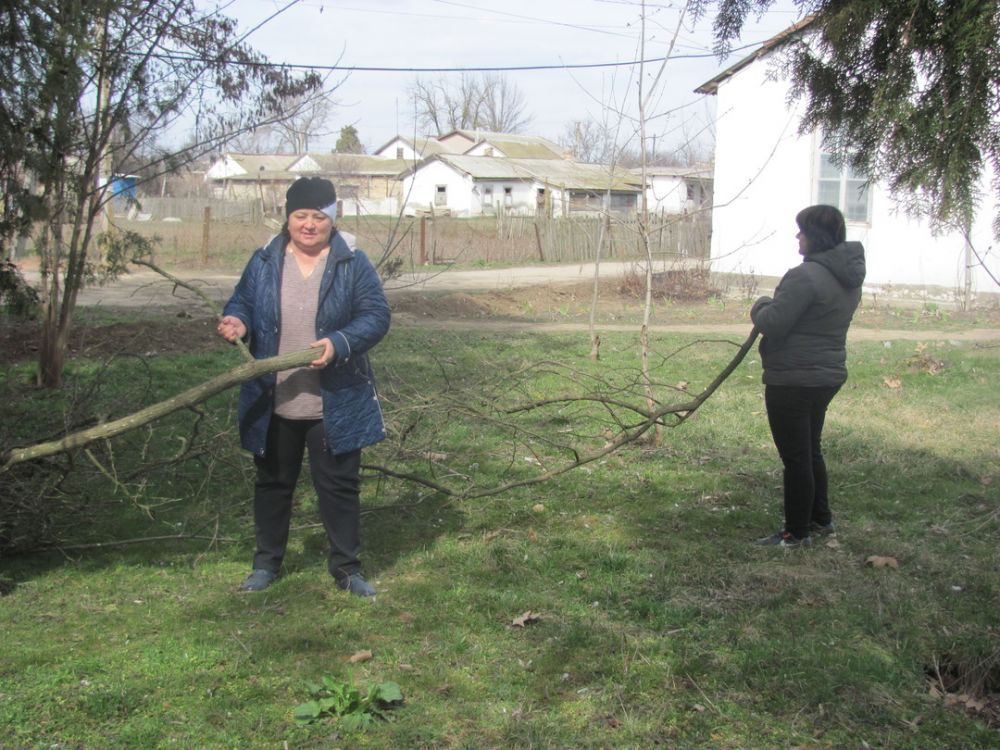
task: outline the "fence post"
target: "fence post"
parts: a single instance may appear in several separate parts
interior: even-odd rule
[[[203,230],[202,237],[201,260],[203,266],[207,266],[208,263],[210,236],[211,206],[205,206],[203,210]]]
[[[420,265],[423,266],[427,264],[426,232],[426,216],[420,215],[420,235],[419,258]]]

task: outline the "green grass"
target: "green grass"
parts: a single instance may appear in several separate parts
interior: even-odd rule
[[[5,557],[0,577],[9,593],[0,599],[0,747],[183,748],[508,748],[997,748],[1000,731],[930,694],[926,672],[937,665],[955,692],[1000,692],[1000,546],[995,392],[1000,349],[942,344],[927,349],[947,366],[934,376],[915,365],[913,343],[851,345],[851,380],[830,408],[826,442],[839,530],[836,544],[791,552],[754,547],[749,541],[780,526],[780,466],[767,430],[755,352],[691,421],[663,433],[661,444],[635,445],[549,482],[475,500],[451,500],[409,483],[382,479],[364,485],[365,566],[381,592],[374,602],[349,597],[332,586],[308,482],[303,482],[284,578],[260,596],[234,591],[250,565],[250,461],[236,450],[231,393],[207,403],[195,458],[164,471],[154,467],[177,452],[196,419],[179,413],[153,430],[94,447],[95,456],[117,470],[117,488],[77,456],[78,469],[59,486],[61,508],[77,509],[76,524],[58,527],[68,544],[183,533],[208,537]],[[622,385],[636,367],[635,335],[607,334],[600,364],[588,361],[586,335],[448,333],[396,327],[375,354],[391,427],[410,430],[401,450],[386,444],[365,453],[365,461],[423,474],[456,489],[482,488],[529,474],[567,459],[561,442],[598,447],[611,420],[606,410],[563,405],[535,415],[503,416],[487,407],[594,387],[600,376]],[[57,427],[71,394],[132,394],[120,404],[155,400],[235,364],[234,354],[151,359],[148,389],[133,361],[103,371],[96,391],[97,363],[76,362],[58,399],[25,387],[26,366],[0,372],[6,435],[45,433]],[[363,732],[344,734],[332,723],[296,726],[291,711],[309,697],[303,682],[327,676],[361,686],[397,681],[406,703]],[[691,337],[657,336],[656,379],[700,390],[732,355],[729,344],[705,344],[666,358]],[[571,367],[578,383],[570,388],[564,370],[530,368],[544,359]],[[899,569],[866,567],[870,555],[894,556]],[[76,398],[81,414],[92,401],[115,413],[114,399]],[[530,609],[540,618],[522,629],[511,621]],[[373,659],[351,665],[348,657],[365,648]]]

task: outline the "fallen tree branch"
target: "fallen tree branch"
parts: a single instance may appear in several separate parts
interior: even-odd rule
[[[639,439],[652,428],[661,423],[665,416],[676,415],[677,421],[676,426],[690,418],[701,405],[710,398],[741,363],[758,337],[758,330],[754,328],[727,365],[712,381],[708,386],[691,400],[683,403],[666,405],[647,411],[636,405],[625,405],[629,409],[643,416],[643,421],[633,427],[624,429],[613,439],[597,450],[582,454],[577,453],[574,460],[534,476],[511,481],[497,486],[461,491],[455,490],[444,485],[410,473],[405,474],[377,465],[366,465],[365,468],[389,476],[415,482],[457,500],[480,498],[500,494],[509,490],[541,483],[598,460]],[[531,407],[518,407],[510,411],[528,411]],[[534,405],[540,407],[551,403],[547,400]],[[594,400],[593,396],[587,395],[582,400]]]
[[[196,540],[220,543],[234,543],[242,540],[225,537],[198,535],[174,534],[168,535],[134,538],[102,542],[84,543],[72,545],[54,545],[46,547],[41,547],[34,551],[57,550],[63,552],[116,547],[165,541]]]
[[[0,473],[17,464],[74,450],[97,440],[113,437],[154,421],[174,412],[191,407],[224,390],[261,375],[307,365],[323,354],[323,348],[316,347],[310,349],[246,363],[175,396],[122,418],[68,435],[58,440],[10,450],[2,456],[3,464]]]
[[[380,465],[366,465],[365,469],[378,472],[382,475],[416,483],[454,499],[472,499],[500,494],[511,489],[541,483],[602,458],[639,439],[652,428],[663,424],[664,416],[676,416],[676,426],[689,419],[702,404],[710,398],[743,360],[758,336],[758,331],[754,328],[727,365],[706,388],[690,400],[682,403],[661,405],[651,409],[635,405],[619,404],[640,416],[642,421],[627,427],[623,425],[618,435],[598,449],[587,453],[574,452],[573,460],[534,476],[515,480],[492,487],[474,488],[462,491],[413,473],[396,471]],[[305,365],[314,360],[322,349],[315,348],[276,357],[246,363],[172,398],[115,421],[84,430],[54,441],[12,450],[3,456],[1,472],[16,464],[74,450],[96,440],[110,438],[141,426],[181,409],[188,408],[227,388],[259,375]],[[515,407],[509,412],[526,411],[552,404],[550,399],[528,407]],[[582,400],[595,400],[594,394],[587,394]]]
[[[172,282],[175,286],[175,288],[179,286],[188,290],[199,297],[214,314],[217,318],[222,319],[222,312],[211,298],[196,286],[185,281],[171,274],[150,261],[139,259],[133,259],[132,262],[137,265],[145,266]],[[245,360],[252,361],[253,357],[245,343],[237,340],[236,344]]]

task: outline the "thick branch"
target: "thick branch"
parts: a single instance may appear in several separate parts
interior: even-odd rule
[[[189,408],[220,392],[249,379],[270,373],[306,365],[318,358],[324,351],[318,347],[270,358],[248,362],[175,396],[120,419],[69,435],[59,440],[11,450],[3,456],[2,471],[16,464],[74,450],[97,440],[110,438],[154,421],[178,410]]]

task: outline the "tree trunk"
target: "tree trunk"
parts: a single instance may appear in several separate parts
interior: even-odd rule
[[[58,319],[54,320],[52,314],[47,314],[43,326],[42,339],[39,351],[39,361],[36,382],[40,387],[52,389],[61,387],[66,355],[68,328],[60,325]]]

